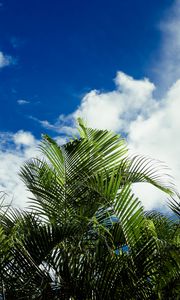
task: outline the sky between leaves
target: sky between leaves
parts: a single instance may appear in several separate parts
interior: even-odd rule
[[[180,190],[180,144],[179,137],[180,127],[179,112],[180,90],[180,0],[171,1],[117,0],[94,0],[90,1],[74,0],[35,1],[9,0],[0,2],[0,87],[1,103],[0,126],[0,189],[8,193],[8,200],[12,199],[16,205],[24,206],[27,201],[28,194],[17,175],[20,167],[24,161],[37,154],[36,148],[42,133],[48,133],[61,144],[65,141],[65,137],[75,133],[75,121],[78,116],[83,117],[91,127],[107,129],[124,134],[127,138],[129,147],[132,152],[143,154],[163,161],[173,171],[169,171],[176,179],[177,186]],[[165,198],[163,194],[144,184],[135,186],[135,190],[147,209],[157,208],[165,210]]]

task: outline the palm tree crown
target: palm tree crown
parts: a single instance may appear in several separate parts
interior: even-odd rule
[[[158,172],[158,165],[154,166],[154,162],[148,158],[135,156],[129,159],[127,146],[124,140],[120,136],[108,131],[87,128],[79,118],[79,137],[71,140],[62,146],[58,146],[56,142],[46,135],[40,145],[42,159],[36,158],[29,161],[22,167],[20,175],[26,186],[32,194],[30,209],[26,211],[21,211],[10,208],[1,212],[0,235],[1,285],[1,294],[5,295],[6,299],[108,299],[175,299],[180,291],[178,283],[180,266],[179,249],[180,244],[178,222],[173,222],[163,215],[154,212],[145,213],[141,203],[134,195],[131,188],[133,183],[140,182],[149,182],[172,197],[177,194],[173,185],[164,183]],[[172,199],[169,203],[178,215],[178,201]]]

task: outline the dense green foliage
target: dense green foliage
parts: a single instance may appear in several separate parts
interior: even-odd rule
[[[32,193],[31,205],[27,211],[16,210],[2,205],[0,223],[0,292],[4,299],[80,299],[84,300],[107,299],[178,299],[180,292],[179,280],[180,272],[180,259],[179,255],[180,245],[179,227],[178,218],[175,222],[160,213],[154,212],[145,213],[140,201],[134,195],[131,188],[134,182],[149,182],[173,197],[176,193],[173,186],[164,185],[157,171],[158,167],[149,159],[142,157],[129,158],[126,144],[119,136],[107,131],[89,129],[79,120],[79,127],[80,137],[76,138],[62,146],[58,146],[51,138],[45,135],[40,147],[42,158],[29,160],[21,169],[21,176],[26,186]],[[178,201],[171,198],[170,203],[171,207],[178,216],[179,212]]]

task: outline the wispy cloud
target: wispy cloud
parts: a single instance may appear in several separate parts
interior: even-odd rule
[[[22,47],[25,43],[26,41],[24,39],[14,36],[10,38],[10,42],[13,48],[17,49],[18,48]]]
[[[15,63],[15,61],[13,57],[9,55],[4,54],[1,50],[0,52],[0,68],[3,68],[10,65]]]
[[[70,115],[64,116],[66,115],[60,115],[54,124],[46,120],[39,120],[39,119],[32,116],[28,117],[38,123],[44,128],[48,130],[56,132],[56,133],[64,135],[65,134],[69,136],[72,136],[77,134],[77,130],[75,127],[76,120]]]
[[[23,105],[31,103],[30,102],[30,101],[23,99],[18,99],[17,102],[19,105]]]
[[[175,0],[173,4],[167,12],[165,17],[160,23],[159,27],[162,34],[162,45],[159,52],[159,57],[156,61],[154,67],[159,85],[162,91],[168,88],[180,77],[180,0]]]

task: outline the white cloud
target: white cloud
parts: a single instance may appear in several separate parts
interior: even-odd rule
[[[81,115],[92,127],[107,129],[115,131],[127,131],[130,123],[139,115],[147,115],[157,107],[158,103],[152,98],[152,93],[156,87],[147,79],[139,80],[135,80],[131,77],[122,72],[118,72],[116,78],[115,77],[116,88],[114,91],[103,93],[94,90],[85,95],[79,107],[71,116],[75,119]]]
[[[58,145],[63,145],[67,143],[68,141],[67,137],[58,136],[54,138],[54,139]]]
[[[0,159],[1,163],[0,172],[0,199],[1,197],[1,192],[6,193],[5,199],[6,203],[10,203],[13,199],[13,206],[25,207],[27,204],[28,198],[33,196],[32,194],[26,190],[26,188],[19,175],[20,169],[27,160],[31,158],[39,156],[38,146],[39,142],[30,132],[20,130],[16,133],[6,132],[0,132]],[[67,140],[63,137],[57,136],[55,139],[59,145],[65,144]]]
[[[16,145],[17,145],[30,146],[28,147],[34,146],[36,141],[35,140],[34,136],[29,132],[26,132],[22,130],[19,131],[13,135],[13,140]]]
[[[17,102],[19,105],[23,105],[31,103],[30,102],[30,101],[22,99],[18,99]]]
[[[180,79],[170,88],[164,99],[161,100],[161,106],[151,115],[147,118],[143,118],[139,117],[131,123],[128,136],[128,139],[130,146],[133,150],[142,154],[145,154],[155,158],[163,161],[170,167],[172,171],[168,172],[172,174],[180,192],[180,158],[179,160],[180,146],[179,136],[180,128],[179,110],[180,102]],[[144,193],[144,200],[148,208],[159,205],[159,204],[163,198],[158,192],[154,190],[153,194],[148,192],[144,189],[139,189],[140,193]]]
[[[14,134],[10,133],[1,133],[0,135],[1,139],[0,144],[0,159],[1,163],[0,172],[0,191],[7,193],[6,200],[8,203],[13,199],[14,204],[22,207],[25,206],[27,201],[30,194],[26,189],[18,174],[19,174],[20,168],[26,160],[32,157],[37,156],[37,152],[36,150],[38,142],[30,132],[20,131]]]
[[[53,124],[46,120],[41,121],[36,118],[30,117],[41,124],[41,126],[49,130],[52,130],[60,134],[75,135],[77,132],[75,128],[76,120],[78,117],[82,117],[91,126],[95,128],[109,129],[115,131],[127,131],[131,122],[137,118],[137,115],[147,116],[155,110],[159,105],[157,101],[153,98],[152,94],[155,88],[154,84],[150,82],[147,78],[140,80],[136,80],[122,72],[118,72],[114,81],[115,81],[116,89],[112,91],[104,93],[96,90],[93,90],[85,95],[76,111],[68,115],[60,115],[55,123]]]
[[[166,16],[160,24],[160,28],[162,35],[162,45],[160,49],[159,55],[159,59],[155,63],[154,68],[157,74],[158,80],[159,85],[161,90],[168,88],[180,77],[180,43],[180,0],[175,0],[172,6],[167,12]]]
[[[80,115],[87,119],[89,125],[93,127],[104,128],[118,132],[124,131],[127,135],[129,146],[133,151],[142,155],[147,155],[158,160],[164,161],[167,166],[172,169],[172,173],[177,180],[177,184],[180,190],[180,162],[179,158],[180,148],[179,134],[180,130],[179,112],[180,100],[180,80],[177,81],[170,89],[164,98],[158,101],[153,97],[154,85],[146,79],[142,80],[136,80],[119,71],[115,81],[118,88],[114,91],[109,93],[91,92],[84,97],[80,106],[72,116],[75,117]],[[143,184],[137,186],[136,190],[145,205],[148,209],[164,205],[165,196],[155,189]]]
[[[178,138],[180,130],[179,112],[180,96],[180,79],[173,85],[162,99],[155,99],[153,93],[156,86],[147,79],[136,80],[122,72],[118,72],[115,81],[116,86],[115,90],[108,92],[92,91],[85,95],[76,111],[67,116],[60,116],[56,124],[56,131],[62,132],[62,128],[66,127],[66,118],[69,129],[70,125],[74,126],[76,118],[80,116],[84,118],[89,126],[96,128],[107,129],[118,132],[124,132],[127,136],[128,141],[131,151],[142,155],[146,155],[158,160],[164,161],[165,163],[172,171],[167,171],[177,178],[177,184],[180,190],[180,162],[179,158],[180,148],[180,143]],[[147,186],[147,184],[138,184],[135,189],[147,209],[158,208],[162,208],[165,203],[166,196],[161,192],[154,188]],[[41,125],[51,127],[53,130],[53,125],[47,122]],[[167,179],[166,175],[164,178]]]
[[[70,137],[76,135],[77,133],[77,129],[74,127],[76,122],[74,118],[70,115],[64,116],[65,115],[60,115],[57,120],[54,124],[51,124],[49,121],[45,120],[40,120],[34,117],[30,116],[31,119],[37,122],[44,128],[48,130],[53,131],[59,134],[65,134]]]
[[[0,52],[0,68],[2,68],[10,65],[14,63],[14,61],[12,57],[13,56],[5,55],[1,50]]]

